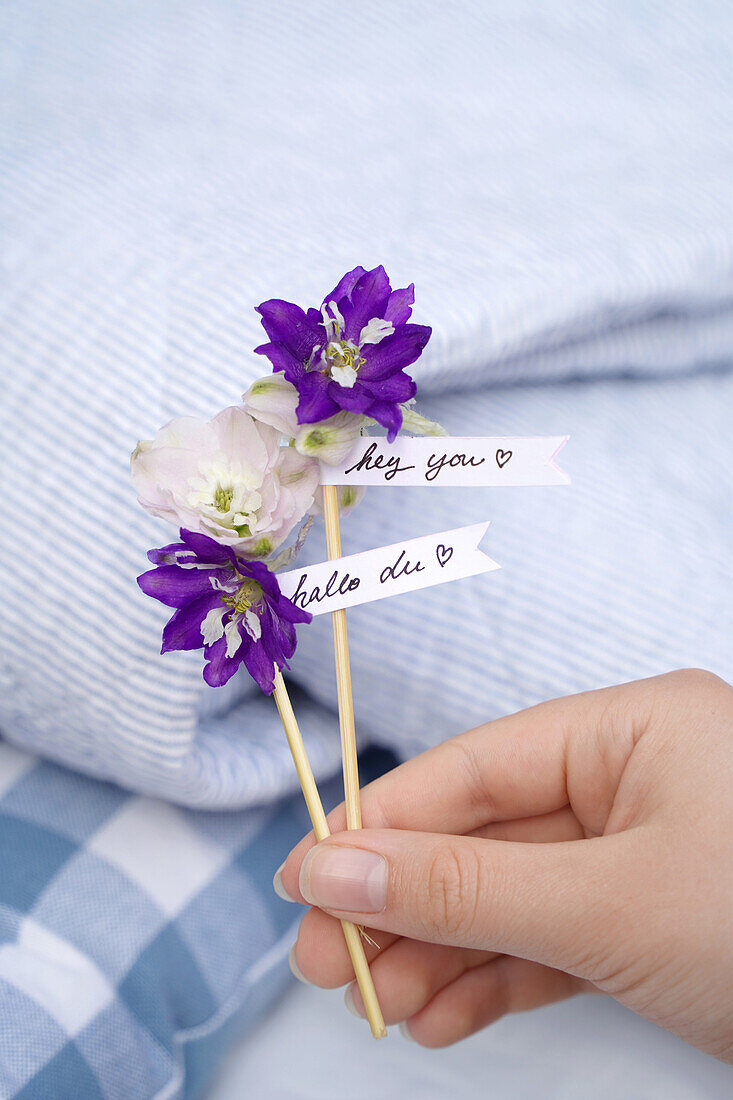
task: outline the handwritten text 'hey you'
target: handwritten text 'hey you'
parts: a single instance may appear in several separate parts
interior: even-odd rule
[[[321,463],[321,483],[336,485],[374,485],[378,484],[463,486],[568,484],[570,478],[554,463],[554,459],[569,437],[399,437],[391,445],[382,437],[363,437],[342,464],[334,467]]]

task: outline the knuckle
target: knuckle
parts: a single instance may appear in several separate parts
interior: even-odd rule
[[[482,814],[483,820],[492,820],[494,816],[494,804],[478,757],[473,744],[465,735],[459,735],[447,743],[450,747],[455,759],[454,764],[451,768],[451,774],[459,776],[463,784],[465,796],[471,807],[478,809]]]
[[[493,1018],[497,1019],[511,1013],[513,1006],[513,993],[508,966],[507,956],[500,956],[494,963],[490,964],[492,981],[492,998]]]
[[[410,1005],[413,1013],[419,1011],[429,1003],[435,991],[434,985],[435,981],[434,976],[426,971],[415,971],[413,970],[410,977]]]
[[[439,942],[458,943],[471,942],[476,931],[482,875],[481,861],[468,850],[460,849],[450,842],[443,842],[436,846],[429,860],[426,877],[427,909],[431,937]]]
[[[468,1000],[453,1004],[450,1022],[443,1024],[443,1032],[440,1036],[439,1046],[443,1047],[454,1044],[475,1033],[481,1025],[477,1005]]]
[[[694,728],[699,735],[703,735],[712,728],[716,728],[715,719],[725,715],[728,711],[733,695],[733,687],[713,673],[699,668],[685,668],[668,673],[656,679],[655,711],[659,727],[666,735],[679,737],[681,733],[681,723],[687,723],[686,740]]]
[[[363,809],[364,823],[363,827],[377,829],[396,827],[395,820],[394,804],[382,798],[378,791],[372,789],[368,796],[363,798]],[[370,788],[366,788],[366,793]]]
[[[730,686],[718,676],[710,671],[694,667],[676,670],[666,674],[663,678],[666,684],[676,690],[683,689],[698,691],[702,690],[716,692],[723,688],[730,690]]]

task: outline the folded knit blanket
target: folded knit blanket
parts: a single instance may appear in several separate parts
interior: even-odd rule
[[[417,283],[416,319],[435,328],[417,374],[423,410],[456,434],[572,434],[562,461],[575,482],[568,489],[373,490],[343,525],[346,553],[490,518],[486,548],[502,571],[355,609],[348,614],[359,738],[409,754],[476,723],[552,696],[697,663],[730,677],[730,412],[733,402],[733,163],[728,153],[733,77],[728,55],[733,9],[721,0],[419,1],[240,4],[232,0],[25,0],[0,7],[0,573],[0,747],[0,1093],[26,1100],[162,1100],[199,1095],[221,1051],[281,989],[293,917],[270,891],[271,872],[307,825],[275,707],[242,674],[217,691],[203,684],[199,654],[158,655],[163,609],[143,597],[134,581],[166,528],[140,511],[129,483],[128,452],[173,415],[208,416],[236,400],[263,368],[255,304],[268,296],[314,301],[350,266],[385,264],[396,284]],[[291,678],[294,702],[319,779],[337,772],[339,751],[329,622],[302,628]],[[320,535],[307,544],[307,561],[325,556]],[[73,774],[48,759],[123,787]],[[337,778],[323,796],[339,799]]]
[[[2,228],[0,561],[5,579],[0,626],[0,728],[6,740],[94,775],[192,806],[241,807],[290,791],[295,780],[274,709],[242,675],[216,692],[204,687],[198,655],[157,654],[164,611],[140,595],[134,578],[167,531],[137,508],[126,470],[131,446],[175,414],[209,415],[237,398],[264,366],[251,350],[262,339],[253,305],[268,296],[313,301],[349,266],[384,262],[397,283],[417,282],[417,317],[435,332],[417,375],[425,410],[456,433],[572,433],[564,464],[575,479],[573,488],[499,491],[375,490],[343,526],[347,552],[487,518],[493,521],[486,545],[502,572],[356,610],[350,617],[356,711],[362,738],[409,752],[481,720],[553,695],[695,662],[729,673],[720,576],[729,545],[722,515],[729,486],[729,352],[733,330],[733,165],[727,152],[733,76],[727,57],[733,14],[724,2],[615,2],[361,4],[124,3],[27,1],[3,6]],[[303,629],[291,680],[302,691],[296,703],[319,775],[337,767],[335,689],[327,621]],[[316,537],[307,548],[312,560],[325,554]]]

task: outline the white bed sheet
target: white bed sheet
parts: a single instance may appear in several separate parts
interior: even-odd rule
[[[520,1016],[508,1017],[461,1044],[441,1051],[429,1051],[403,1039],[395,1027],[386,1041],[374,1043],[365,1024],[346,1013],[340,993],[296,986],[227,1059],[207,1100],[387,1100],[404,1097],[417,1100],[458,1100],[481,1097],[515,1100],[729,1100],[733,1093],[733,1068],[716,1062],[605,998],[584,997]]]

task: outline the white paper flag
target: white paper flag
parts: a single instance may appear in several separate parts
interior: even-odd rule
[[[571,478],[553,462],[569,437],[414,437],[400,436],[390,445],[384,437],[365,437],[361,438],[346,460],[335,467],[321,462],[321,483],[328,485],[348,485],[519,486],[568,484]]]
[[[490,524],[486,522],[429,535],[279,574],[278,581],[282,592],[299,607],[317,615],[497,569],[499,565],[480,550],[478,545]]]

